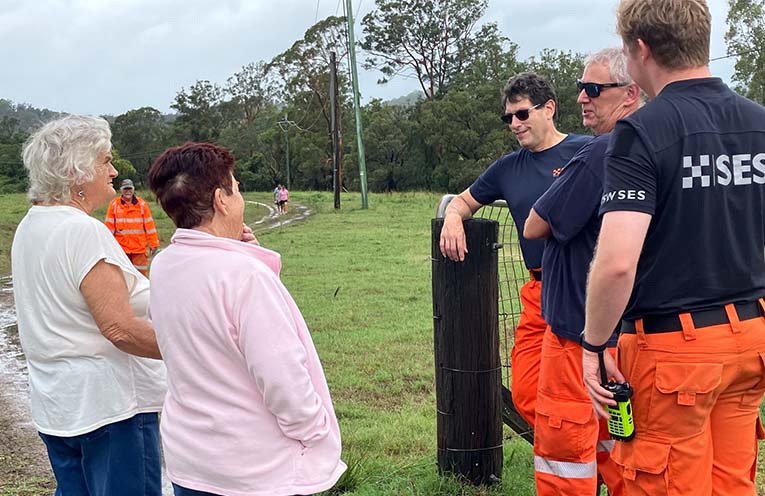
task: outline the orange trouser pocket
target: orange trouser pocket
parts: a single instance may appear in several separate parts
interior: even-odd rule
[[[704,431],[710,413],[718,396],[716,389],[721,383],[723,368],[722,363],[689,363],[660,361],[656,363],[654,387],[651,393],[649,410],[651,419],[650,425],[647,426],[649,431],[668,434],[673,438],[680,438],[697,435]],[[636,415],[642,416],[643,412],[636,411]]]
[[[627,492],[630,496],[637,495],[656,496],[660,495],[679,494],[670,492],[669,485],[668,467],[671,447],[667,444],[636,438],[629,442],[618,442],[611,454],[612,459],[623,467],[623,475]]]
[[[537,398],[537,407],[534,442],[535,477],[538,496],[544,496],[562,494],[594,494],[597,486],[597,472],[596,449],[599,425],[595,418],[591,403],[552,397],[541,391]]]
[[[541,391],[537,398],[537,412],[535,426],[535,439],[534,452],[539,455],[552,457],[559,460],[586,461],[595,460],[599,426],[595,418],[592,404],[550,397]]]

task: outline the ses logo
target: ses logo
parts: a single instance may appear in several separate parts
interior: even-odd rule
[[[765,153],[753,154],[720,155],[716,157],[712,155],[701,155],[697,157],[687,156],[683,157],[684,176],[682,182],[682,189],[704,188],[715,186],[765,184]]]
[[[644,201],[646,198],[646,192],[643,190],[617,190],[603,194],[601,201],[601,205],[613,200],[633,200]]]

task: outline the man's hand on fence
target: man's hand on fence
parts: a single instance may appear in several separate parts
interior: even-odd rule
[[[442,229],[440,239],[440,250],[443,256],[448,258],[453,261],[463,261],[468,250],[467,251],[465,235],[462,218],[456,214],[447,214],[444,219],[444,223]]]

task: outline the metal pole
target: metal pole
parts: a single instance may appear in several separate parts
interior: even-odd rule
[[[362,209],[368,209],[366,167],[364,150],[362,136],[362,127],[361,114],[359,100],[358,79],[355,52],[354,26],[353,18],[351,0],[346,0],[346,4],[348,27],[350,63],[352,71],[352,80],[354,103],[356,126],[359,163],[359,175],[362,199]]]

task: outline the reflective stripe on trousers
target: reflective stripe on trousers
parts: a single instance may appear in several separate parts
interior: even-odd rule
[[[613,440],[599,440],[597,444],[597,452],[603,452],[610,453],[613,449],[615,445],[615,441]]]
[[[597,462],[594,460],[590,462],[568,462],[548,460],[539,456],[535,456],[534,459],[535,472],[553,475],[562,478],[574,478],[579,479],[596,477],[597,473]]]
[[[558,336],[548,327],[545,333],[542,346],[534,432],[535,477],[538,496],[578,495],[596,495],[599,474],[608,489],[611,496],[621,496],[625,494],[620,468],[610,457],[610,451],[615,443],[608,436],[605,422],[599,422],[595,416],[593,406],[582,380],[582,348],[578,343]]]

